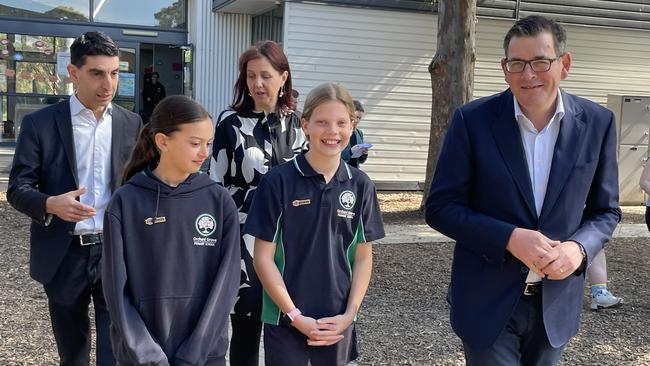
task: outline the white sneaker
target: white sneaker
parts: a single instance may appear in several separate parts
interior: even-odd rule
[[[623,303],[623,299],[619,297],[615,297],[611,292],[605,289],[599,291],[594,295],[592,295],[591,309],[596,310],[610,308],[619,306]]]

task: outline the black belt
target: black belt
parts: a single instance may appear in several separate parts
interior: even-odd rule
[[[542,283],[541,282],[538,282],[534,283],[526,283],[523,293],[524,296],[532,296],[536,295],[541,294],[542,287]]]
[[[78,238],[80,247],[81,246],[89,246],[98,244],[102,244],[103,240],[103,236],[102,233],[93,233],[91,234],[75,235],[75,238]]]

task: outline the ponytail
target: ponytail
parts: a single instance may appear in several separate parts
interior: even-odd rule
[[[211,118],[210,114],[198,103],[187,96],[181,95],[172,95],[162,99],[154,109],[151,115],[150,121],[144,126],[140,133],[137,141],[129,160],[124,169],[121,184],[123,184],[134,175],[148,167],[154,169],[158,164],[160,160],[160,153],[155,142],[155,137],[158,132],[168,136],[174,132],[179,130],[181,124],[191,123]]]
[[[156,146],[154,139],[154,135],[150,123],[146,123],[141,131],[135,145],[129,160],[124,169],[121,184],[123,184],[135,174],[153,164],[157,164],[160,158],[160,154]]]

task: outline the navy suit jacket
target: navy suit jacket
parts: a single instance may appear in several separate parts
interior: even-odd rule
[[[539,218],[536,212],[533,193],[520,131],[514,115],[513,94],[508,91],[468,103],[455,111],[443,145],[426,205],[426,221],[433,228],[456,241],[449,296],[451,325],[461,339],[475,349],[483,349],[492,345],[508,321],[523,291],[529,269],[505,249],[511,233],[517,227],[539,231],[551,239],[560,241],[573,240],[583,245],[587,252],[588,264],[610,238],[621,216],[618,201],[618,177],[616,151],[616,127],[613,113],[590,101],[562,92],[565,114],[561,121],[560,132],[555,146],[546,195]],[[542,290],[544,323],[550,344],[554,347],[564,345],[578,330],[583,297],[584,275],[584,271],[560,281],[543,279]]]
[[[66,100],[25,116],[21,125],[10,175],[7,196],[9,203],[16,209],[32,218],[31,231],[30,272],[32,277],[45,285],[54,277],[67,251],[72,239],[75,223],[62,220],[55,216],[49,222],[45,209],[45,202],[48,197],[79,189],[69,101]],[[119,185],[124,165],[129,158],[142,124],[140,116],[113,103],[110,175],[111,177],[110,187],[113,192]]]

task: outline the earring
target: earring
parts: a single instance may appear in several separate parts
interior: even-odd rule
[[[284,85],[282,85],[279,93],[279,97],[282,98],[284,95]]]

